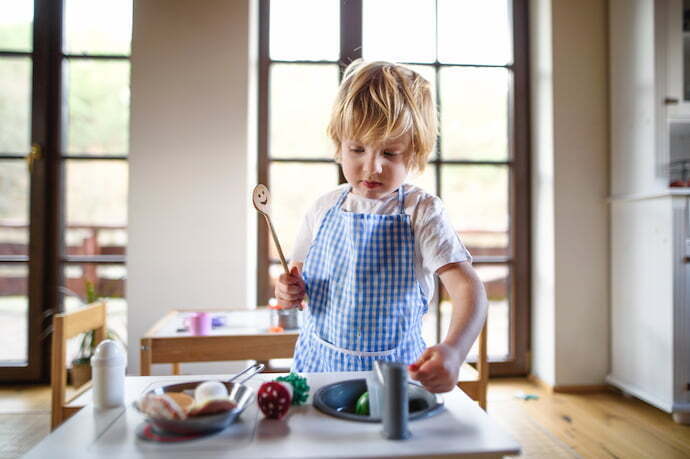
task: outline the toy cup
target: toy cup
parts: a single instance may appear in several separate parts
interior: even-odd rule
[[[212,318],[210,314],[205,312],[197,312],[185,318],[185,324],[192,334],[197,335],[208,335],[212,328]]]

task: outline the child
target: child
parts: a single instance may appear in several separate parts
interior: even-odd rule
[[[410,172],[422,171],[433,148],[437,133],[437,115],[429,83],[415,72],[397,64],[357,60],[346,68],[327,131],[337,147],[336,160],[342,167],[347,183],[319,198],[306,215],[296,241],[291,272],[280,276],[275,291],[278,304],[288,308],[300,306],[307,293],[309,301],[304,325],[295,349],[294,370],[304,372],[371,370],[374,360],[408,362],[410,375],[432,392],[450,391],[457,381],[459,369],[486,318],[487,303],[483,285],[471,265],[471,258],[453,229],[439,199],[404,181]],[[442,343],[427,348],[421,336],[422,317],[434,292],[435,272],[448,292],[453,305],[453,312],[447,337]]]

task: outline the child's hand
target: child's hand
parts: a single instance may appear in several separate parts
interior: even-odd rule
[[[306,287],[297,267],[295,265],[291,270],[289,274],[284,273],[280,275],[277,281],[275,289],[275,294],[278,305],[284,308],[290,308],[301,307],[303,301],[305,297]]]
[[[426,389],[433,393],[439,393],[451,391],[457,383],[461,362],[457,351],[449,345],[441,343],[437,345],[427,348],[417,361],[409,366],[409,373],[412,379],[419,381]]]

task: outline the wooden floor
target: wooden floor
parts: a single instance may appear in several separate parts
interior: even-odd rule
[[[669,415],[638,400],[613,392],[590,394],[550,394],[526,379],[499,379],[490,381],[488,400],[489,414],[517,439],[523,447],[523,454],[519,457],[536,458],[584,457],[589,458],[690,458],[690,427],[674,424]],[[49,390],[46,386],[17,388],[0,386],[0,458],[12,458],[21,456],[49,432],[49,415],[50,397]],[[515,394],[537,395],[538,399],[526,401]]]
[[[50,432],[50,393],[48,386],[4,387],[0,386],[0,458],[12,458],[19,457]]]
[[[524,379],[499,379],[491,381],[488,397],[488,413],[515,436],[523,447],[523,457],[650,458],[690,458],[690,427],[674,423],[670,415],[636,399],[611,391],[592,394],[550,394],[535,384]],[[517,393],[538,395],[539,400],[526,400],[515,397]]]

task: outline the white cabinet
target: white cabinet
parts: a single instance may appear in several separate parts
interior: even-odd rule
[[[690,265],[684,261],[690,254],[690,209],[690,188],[672,190],[668,186],[672,176],[671,163],[690,152],[684,145],[686,135],[690,148],[690,79],[688,91],[684,91],[683,10],[690,1],[678,0],[610,0],[609,7],[611,142],[611,371],[607,379],[612,384],[666,411],[679,415],[690,413],[690,293]],[[686,72],[690,78],[690,61]],[[669,139],[673,129],[674,143]]]
[[[686,0],[656,0],[656,13],[658,17],[659,33],[659,47],[660,59],[665,61],[666,76],[664,101],[667,106],[667,117],[674,119],[690,121],[690,16],[686,20],[686,10],[690,12],[690,3]]]
[[[690,264],[686,263],[686,258],[690,253],[690,236],[688,230],[690,195],[670,195],[636,199],[620,199],[611,202],[611,249],[612,259],[611,282],[611,350],[612,364],[608,382],[668,412],[681,413],[690,411],[690,301],[688,289],[690,282]]]
[[[659,157],[662,170],[666,170],[670,182],[684,181],[688,185],[690,181],[690,0],[659,0],[655,1],[658,30],[657,61],[660,68],[660,89],[663,93],[663,101],[665,108],[659,121]],[[665,73],[665,79],[661,81],[662,73]]]
[[[686,50],[683,45],[686,40],[690,45],[690,32],[683,32],[684,1],[690,6],[689,0],[611,0],[609,17],[611,137],[612,155],[611,195],[616,196],[667,191],[670,181],[681,178],[680,160],[690,159],[690,47]]]
[[[662,102],[666,96],[664,58],[659,51],[666,40],[661,27],[666,21],[666,8],[661,13],[655,6],[657,2],[650,0],[611,0],[609,6],[610,83],[611,169],[611,195],[616,196],[665,191],[668,184],[668,175],[667,171],[668,157],[665,139],[666,123],[666,105]]]

